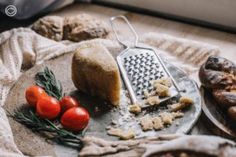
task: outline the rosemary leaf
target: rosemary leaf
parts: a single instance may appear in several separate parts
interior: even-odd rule
[[[53,97],[54,97],[59,100],[64,96],[63,91],[63,89],[61,83],[57,80],[56,79],[56,78],[53,72],[47,67],[45,67],[43,71],[44,72],[38,72],[35,77],[36,86],[37,85],[41,87],[45,90],[47,94]]]
[[[10,117],[11,117],[18,122],[24,125],[30,129],[36,132],[46,135],[47,140],[51,140],[59,144],[63,144],[64,145],[74,147],[78,149],[82,149],[82,144],[81,138],[84,134],[84,132],[78,133],[80,134],[75,134],[60,127],[56,125],[51,121],[47,119],[43,119],[37,116],[34,111],[30,110],[16,110],[13,114],[9,113],[8,113]],[[42,72],[38,72],[35,76],[35,80],[36,84],[37,85],[41,87],[45,90],[47,94],[59,100],[64,96],[63,91],[62,85],[61,84],[56,78],[53,72],[47,67],[46,66]]]
[[[62,144],[68,146],[75,147],[80,150],[81,149],[83,145],[81,140],[82,134],[83,133],[78,134],[78,135],[68,131],[62,128],[57,126],[52,122],[49,120],[38,117],[32,110],[28,110],[24,111],[16,110],[13,114],[9,113],[7,114],[11,117],[18,122],[22,124],[36,132],[41,133],[47,133],[48,137],[47,139],[51,140],[59,144]]]

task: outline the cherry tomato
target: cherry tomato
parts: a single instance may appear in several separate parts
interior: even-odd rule
[[[41,87],[34,85],[31,86],[27,88],[25,93],[25,97],[27,101],[30,106],[35,107],[37,103],[38,100],[42,97],[47,96],[47,94]]]
[[[62,115],[61,119],[61,123],[64,128],[68,130],[77,132],[82,130],[88,125],[90,117],[88,113],[84,108],[80,107],[74,107],[69,109]]]
[[[78,107],[79,105],[78,101],[74,98],[70,96],[66,96],[64,97],[60,100],[61,110],[63,114],[66,110],[67,110],[73,107]]]
[[[43,97],[38,100],[36,107],[36,113],[42,118],[49,119],[53,119],[55,118],[60,114],[61,108],[58,100],[50,96],[46,96],[48,97]]]

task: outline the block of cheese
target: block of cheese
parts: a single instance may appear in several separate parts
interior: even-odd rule
[[[121,85],[121,81],[119,71],[116,62],[110,53],[103,45],[99,44],[92,43],[88,43],[81,46],[74,54],[72,62],[72,79],[77,89],[93,96],[97,96],[109,102],[114,105],[118,105],[119,104]]]

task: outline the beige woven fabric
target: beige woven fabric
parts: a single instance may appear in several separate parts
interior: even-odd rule
[[[14,143],[13,138],[6,114],[2,107],[9,91],[11,87],[17,80],[21,74],[23,69],[29,68],[36,64],[40,64],[47,60],[61,55],[62,54],[71,52],[85,42],[97,42],[106,46],[109,50],[114,49],[120,50],[121,46],[117,42],[106,39],[97,39],[90,41],[86,41],[78,43],[74,43],[67,41],[57,42],[43,37],[35,33],[30,28],[17,28],[0,34],[0,157],[14,157],[23,156],[23,154],[19,151]],[[208,56],[218,54],[219,52],[218,48],[214,46],[198,42],[178,38],[163,34],[152,33],[148,33],[141,37],[141,41],[146,44],[150,45],[157,49],[165,50],[166,52],[161,53],[167,60],[178,66],[190,74],[194,74],[202,63],[206,60]]]

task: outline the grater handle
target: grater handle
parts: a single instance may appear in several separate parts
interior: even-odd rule
[[[121,41],[117,33],[116,27],[114,23],[114,19],[115,20],[119,18],[123,19],[129,27],[129,28],[132,32],[134,35],[135,39],[134,43],[134,47],[137,47],[138,42],[139,38],[136,32],[133,27],[125,16],[121,15],[117,15],[119,16],[114,16],[110,18],[110,21],[112,29],[115,34],[116,38],[120,44],[127,48],[128,47],[130,46],[126,45],[122,40]]]

